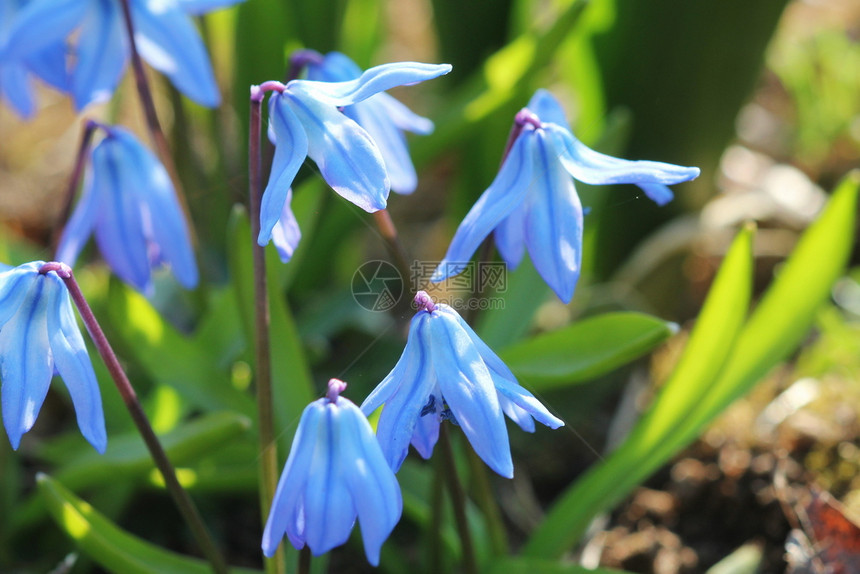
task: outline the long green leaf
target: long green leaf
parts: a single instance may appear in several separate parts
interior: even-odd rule
[[[185,399],[195,406],[208,410],[233,410],[249,416],[255,412],[253,402],[249,397],[233,387],[225,370],[218,369],[207,348],[199,346],[192,340],[178,333],[152,306],[144,297],[127,287],[118,283],[109,292],[109,306],[112,331],[122,338],[123,350],[158,382],[172,387]]]
[[[678,329],[675,325],[644,314],[628,312],[604,314],[581,321],[559,330],[532,338],[503,350],[499,355],[521,381],[536,390],[543,391],[577,382],[586,381],[611,371],[650,351],[670,337]]]
[[[619,501],[661,462],[654,460],[652,453],[671,428],[682,424],[688,407],[707,392],[708,387],[716,379],[733,349],[749,303],[752,271],[752,228],[747,228],[738,235],[725,258],[679,365],[650,410],[636,426],[626,441],[604,462],[593,468],[563,494],[526,546],[525,554],[536,557],[559,556],[580,537],[593,517]]]
[[[41,472],[37,477],[38,492],[47,505],[52,516],[63,532],[73,539],[85,553],[109,571],[130,574],[211,574],[211,566],[204,561],[162,549],[124,531],[67,489],[58,481]],[[259,571],[244,568],[230,569],[236,574],[258,574]]]

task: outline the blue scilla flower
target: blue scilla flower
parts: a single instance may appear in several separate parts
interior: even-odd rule
[[[66,49],[63,41],[47,45],[42,49],[25,57],[12,57],[7,48],[8,39],[14,19],[26,3],[26,0],[0,0],[0,95],[19,115],[25,118],[31,117],[35,111],[32,82],[33,76],[62,91],[68,90],[69,80],[65,67]]]
[[[130,56],[130,49],[119,0],[32,0],[21,11],[11,26],[7,50],[14,57],[25,58],[64,41],[77,32],[73,53],[75,62],[70,88],[76,108],[80,110],[91,103],[107,100],[117,88]],[[141,56],[154,68],[165,74],[180,91],[202,106],[214,107],[219,104],[220,98],[206,50],[190,16],[235,3],[242,0],[130,0],[136,43]]]
[[[493,231],[499,252],[509,267],[516,268],[527,249],[539,274],[563,301],[570,302],[580,272],[582,245],[583,210],[572,178],[594,185],[634,183],[659,205],[667,203],[673,196],[667,185],[695,179],[700,173],[700,169],[650,161],[629,161],[608,156],[594,151],[582,144],[572,133],[559,103],[548,91],[538,90],[525,108],[517,114],[515,130],[519,130],[496,178],[478,200],[461,223],[444,258],[430,279],[436,283],[461,272],[481,242]]]
[[[417,185],[417,175],[409,154],[404,131],[425,135],[432,133],[434,126],[430,120],[416,114],[390,95],[383,93],[379,93],[358,103],[343,108],[343,113],[366,130],[378,147],[384,161],[389,178],[391,190],[403,194],[413,193]],[[362,71],[352,60],[342,53],[331,52],[322,57],[308,60],[308,79],[332,82],[353,80],[361,76]]]
[[[394,474],[384,459],[370,424],[356,405],[339,394],[346,388],[346,383],[333,378],[329,383],[326,397],[311,403],[302,414],[287,462],[279,482],[264,531],[262,545],[264,555],[272,557],[285,534],[297,549],[308,546],[316,556],[346,542],[358,516],[367,559],[373,566],[378,565],[381,547],[399,520],[402,510],[401,492]]]
[[[99,453],[104,453],[107,441],[100,391],[81,333],[78,327],[66,285],[55,271],[41,272],[44,262],[36,261],[12,268],[4,266],[0,269],[0,368],[3,423],[13,448],[18,449],[22,435],[32,428],[46,396],[51,379],[56,371],[64,380],[75,408],[79,427],[83,435]]]
[[[554,429],[563,426],[563,422],[552,414],[529,392],[518,384],[514,375],[494,352],[481,340],[453,308],[444,304],[435,304],[426,292],[420,290],[414,300],[419,309],[411,322],[406,348],[394,368],[367,398],[361,406],[363,413],[369,414],[384,404],[377,428],[377,435],[386,459],[395,472],[399,469],[411,443],[425,459],[429,457],[438,438],[440,422],[449,420],[461,427],[478,455],[497,473],[510,479],[514,474],[504,417],[505,413],[525,431],[534,432],[534,420]]]
[[[72,266],[91,233],[95,235],[96,242],[103,257],[117,276],[140,291],[148,294],[152,292],[152,268],[162,263],[169,264],[178,282],[188,289],[197,285],[198,275],[185,218],[168,174],[156,157],[130,132],[117,126],[102,126],[107,135],[92,150],[81,196],[59,242],[57,259]]]
[[[285,85],[269,81],[264,86],[275,91],[269,100],[269,136],[276,146],[271,173],[262,199],[259,244],[264,246],[271,238],[273,229],[282,214],[288,191],[305,157],[310,157],[317,165],[323,178],[340,195],[369,213],[385,208],[390,186],[388,172],[379,148],[367,131],[340,111],[396,86],[424,81],[449,73],[451,66],[405,62],[387,64],[370,68],[356,79],[338,82],[325,82],[309,80],[292,80]]]

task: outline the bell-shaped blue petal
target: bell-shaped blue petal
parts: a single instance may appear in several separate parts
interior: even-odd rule
[[[281,216],[275,225],[272,231],[272,241],[277,251],[282,262],[287,263],[292,257],[296,249],[301,238],[301,232],[294,214],[291,208],[292,194],[292,189],[288,189],[287,197],[282,210]]]
[[[0,373],[3,422],[13,448],[17,449],[23,434],[30,430],[35,422],[48,390],[55,368],[65,382],[70,392],[82,434],[100,452],[104,452],[107,442],[100,392],[82,337],[77,325],[65,284],[53,271],[42,275],[39,271],[44,262],[34,262],[0,273]]]
[[[202,106],[215,107],[220,103],[220,97],[208,55],[199,34],[188,16],[177,3],[147,0],[143,2],[132,2],[132,13],[135,26],[135,40],[141,55],[151,66],[166,75],[181,92]]]
[[[289,98],[280,93],[271,95],[269,102],[269,123],[271,136],[274,137],[275,151],[269,179],[261,201],[261,225],[258,242],[261,246],[267,244],[271,237],[273,228],[281,218],[291,185],[308,152],[308,137],[300,120],[293,111]]]
[[[514,474],[504,417],[505,413],[525,430],[534,431],[533,419],[552,428],[562,426],[563,422],[552,414],[529,392],[518,385],[513,374],[451,307],[443,304],[435,305],[426,293],[419,292],[415,300],[420,310],[412,319],[406,347],[400,359],[391,372],[367,398],[361,408],[366,415],[383,405],[377,428],[377,437],[388,463],[395,472],[400,468],[410,442],[425,459],[430,456],[439,435],[439,424],[446,419],[453,420],[461,427],[478,455],[496,472],[508,478]]]
[[[343,113],[364,128],[379,148],[390,180],[391,189],[396,192],[406,194],[413,192],[417,185],[417,176],[409,154],[403,130],[426,134],[432,132],[433,126],[431,121],[416,114],[388,94],[378,93],[363,101],[343,108]],[[329,82],[336,82],[352,80],[361,77],[361,69],[345,55],[337,52],[332,52],[323,57],[320,63],[310,64],[308,68],[308,79]]]
[[[526,132],[515,141],[507,157],[495,179],[470,210],[458,228],[444,258],[431,277],[431,281],[436,282],[461,272],[483,240],[499,225],[501,221],[521,206],[524,201],[532,180],[533,160],[535,141],[533,132]]]
[[[331,105],[319,100],[299,85],[283,93],[289,99],[291,107],[305,129],[308,140],[308,155],[318,166],[323,177],[333,190],[352,203],[368,212],[373,212],[385,208],[389,189],[389,182],[384,162],[377,147],[366,131]]]
[[[5,51],[9,57],[25,58],[63,42],[81,23],[92,0],[34,0],[22,8],[9,29]]]
[[[451,72],[452,66],[448,64],[431,64],[412,62],[399,62],[376,66],[365,71],[360,77],[353,80],[338,82],[324,82],[308,80],[294,80],[288,84],[288,89],[297,88],[313,94],[318,99],[324,100],[335,106],[347,106],[355,104],[370,97],[375,94],[402,85],[409,85],[436,78]]]
[[[338,395],[346,384],[332,379],[327,396],[310,404],[303,412],[290,454],[281,477],[263,534],[262,549],[266,556],[273,555],[285,534],[296,548],[309,547],[314,555],[319,555],[346,542],[357,518],[360,522],[367,558],[371,564],[378,565],[381,546],[399,520],[402,510],[402,499],[397,481],[385,460],[367,419],[352,402]]]
[[[94,147],[83,193],[61,237],[57,254],[59,260],[72,265],[91,230],[106,262],[120,278],[142,292],[148,293],[152,290],[151,269],[161,263],[169,264],[179,284],[187,288],[196,287],[198,275],[185,218],[167,172],[154,155],[129,131],[111,126],[106,137]]]
[[[98,103],[106,101],[111,97],[120,81],[128,60],[130,50],[120,4],[109,0],[97,0],[89,3],[76,47],[77,62],[72,75],[72,93],[76,109],[81,110],[91,103]]]
[[[590,184],[634,183],[650,198],[661,206],[673,198],[668,185],[693,179],[699,175],[699,169],[651,161],[628,161],[598,153],[584,145],[572,134],[560,104],[548,91],[538,90],[529,102],[529,106],[517,115],[514,142],[495,180],[479,199],[460,225],[442,262],[431,277],[431,281],[438,282],[460,272],[485,237],[495,230],[497,246],[502,257],[511,268],[518,265],[527,249],[538,272],[563,301],[570,302],[581,268],[583,225],[583,210],[571,177]],[[529,153],[523,153],[522,147],[530,144]]]

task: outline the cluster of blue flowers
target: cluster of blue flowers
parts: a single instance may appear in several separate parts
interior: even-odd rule
[[[504,478],[514,474],[504,415],[528,432],[535,431],[535,421],[554,429],[565,424],[516,381],[516,377],[451,306],[436,304],[424,291],[418,293],[404,353],[389,374],[359,407],[340,395],[346,383],[330,380],[327,395],[305,408],[273,502],[262,542],[264,554],[272,556],[285,534],[293,545],[320,554],[346,542],[356,520],[360,521],[367,559],[377,565],[381,547],[401,516],[402,500],[396,477],[411,444],[423,458],[430,458],[443,420],[458,425],[485,463]],[[389,192],[411,193],[418,183],[403,131],[428,134],[434,126],[383,92],[391,88],[421,82],[449,73],[451,66],[408,62],[380,65],[363,72],[343,54],[302,51],[295,58],[307,72],[306,79],[266,83],[251,90],[258,102],[269,92],[269,138],[276,147],[273,164],[261,204],[259,245],[273,240],[284,262],[291,256],[302,235],[290,208],[291,184],[307,156],[336,193],[369,213],[386,208]],[[646,161],[626,161],[594,152],[574,137],[557,100],[541,89],[516,117],[509,149],[497,176],[460,225],[433,280],[440,281],[460,271],[454,263],[467,261],[492,231],[501,257],[514,268],[527,250],[538,271],[563,301],[571,300],[581,265],[583,211],[572,178],[592,184],[634,183],[661,206],[673,196],[666,186],[697,177],[699,169]],[[120,278],[144,293],[152,293],[152,268],[166,262],[181,285],[193,289],[198,279],[186,219],[167,173],[154,155],[124,128],[98,125],[105,137],[90,152],[82,195],[60,241],[57,260],[71,265],[92,233],[104,259]],[[37,261],[0,272],[0,363],[3,423],[14,448],[34,423],[55,368],[69,388],[83,435],[102,453],[106,439],[98,387],[64,284],[55,269]],[[71,94],[79,109],[114,92],[130,52],[118,2],[107,0],[0,0],[0,89],[10,104],[26,117],[34,110],[27,77],[30,73]],[[211,107],[219,101],[205,50],[187,15],[231,4],[237,0],[129,0],[141,54],[191,99]],[[383,406],[375,435],[366,417]]]

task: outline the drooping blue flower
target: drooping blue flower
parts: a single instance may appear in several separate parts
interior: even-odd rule
[[[66,384],[76,412],[79,427],[83,435],[99,453],[104,453],[107,441],[100,391],[82,336],[78,327],[66,285],[55,271],[39,272],[45,262],[37,261],[0,271],[0,368],[3,423],[13,448],[18,449],[22,435],[32,428],[46,396],[50,382],[56,370]]]
[[[443,260],[430,279],[436,283],[461,271],[484,239],[495,230],[496,244],[502,257],[510,268],[516,268],[527,250],[539,274],[563,301],[570,302],[580,273],[582,247],[583,211],[572,178],[594,185],[632,183],[641,188],[650,199],[662,206],[673,198],[667,185],[692,180],[699,175],[700,169],[650,161],[627,161],[595,152],[577,140],[572,133],[559,103],[548,91],[538,90],[525,109],[517,114],[517,127],[521,129],[495,179],[462,221]]]
[[[389,177],[391,190],[403,194],[411,194],[417,186],[417,176],[408,149],[404,131],[425,135],[432,133],[434,126],[431,120],[418,115],[391,96],[385,93],[379,93],[361,102],[343,108],[343,113],[364,128],[379,148]],[[349,58],[340,52],[331,52],[315,61],[311,60],[308,65],[308,79],[330,82],[353,80],[361,76],[362,70]]]
[[[32,0],[19,13],[9,32],[8,51],[12,57],[25,58],[41,52],[47,47],[63,43],[71,35],[77,33],[73,49],[75,64],[71,72],[71,91],[76,108],[80,110],[91,103],[107,100],[116,89],[130,57],[130,49],[119,0]],[[178,89],[201,106],[214,107],[220,103],[220,97],[205,47],[189,15],[201,13],[238,2],[243,0],[130,0],[136,42],[140,55],[154,68],[165,74]]]
[[[411,443],[425,459],[429,457],[438,438],[440,422],[447,419],[460,426],[478,455],[497,473],[510,479],[514,474],[504,417],[505,413],[525,431],[534,432],[534,420],[554,429],[563,426],[563,422],[552,414],[528,391],[518,384],[514,375],[501,360],[475,333],[453,308],[444,304],[434,304],[428,294],[420,290],[414,299],[419,311],[412,319],[405,351],[393,369],[361,405],[362,412],[368,415],[384,404],[377,426],[377,435],[386,459],[395,472],[400,468]]]
[[[281,216],[288,191],[305,157],[310,157],[316,164],[326,182],[340,195],[365,211],[372,212],[385,208],[390,186],[388,173],[379,148],[367,131],[339,110],[363,101],[378,93],[397,86],[425,81],[448,73],[452,66],[405,62],[387,64],[368,69],[357,79],[339,82],[324,82],[308,80],[294,80],[279,86],[269,99],[269,135],[275,145],[272,169],[263,195],[261,209],[261,228],[257,243],[264,245],[270,240],[274,226]]]
[[[291,207],[292,197],[292,189],[288,189],[287,197],[283,205],[281,216],[276,223],[272,231],[272,241],[277,251],[282,262],[286,263],[289,262],[301,238],[301,232],[294,214]]]
[[[24,57],[12,57],[7,49],[8,39],[14,19],[26,3],[26,0],[0,0],[0,95],[21,117],[30,118],[35,113],[35,108],[31,78],[33,74],[46,83],[62,91],[68,91],[69,79],[65,68],[66,50],[63,42],[46,45],[42,50]]]
[[[107,136],[93,148],[80,199],[62,234],[56,258],[72,266],[90,234],[94,234],[100,252],[113,271],[124,281],[144,293],[152,293],[151,269],[162,263],[169,264],[179,284],[189,289],[197,286],[198,274],[186,221],[169,176],[159,161],[131,132],[117,126],[103,127]]]
[[[313,402],[303,411],[284,470],[280,479],[263,534],[262,547],[264,555],[272,557],[285,534],[296,549],[308,546],[314,555],[320,555],[346,542],[358,517],[367,558],[373,566],[378,565],[381,547],[399,520],[402,510],[401,492],[394,474],[386,462],[368,421],[355,404],[339,395],[346,387],[346,383],[333,378],[329,383],[326,397]]]

